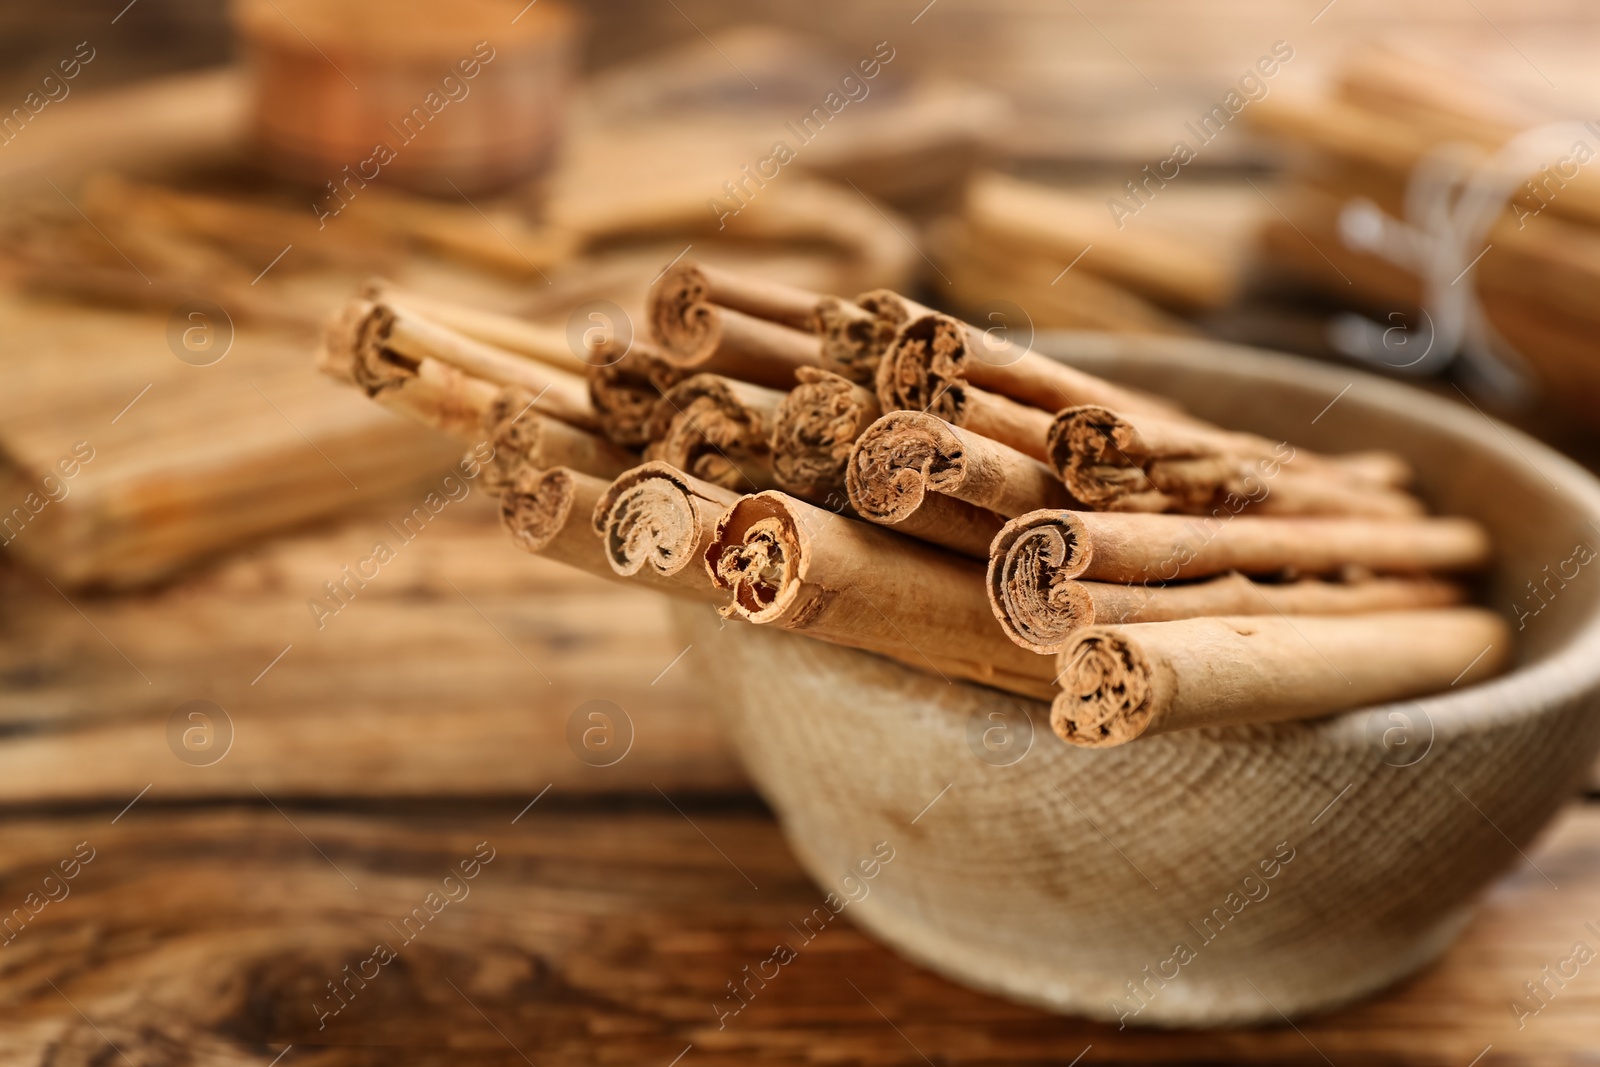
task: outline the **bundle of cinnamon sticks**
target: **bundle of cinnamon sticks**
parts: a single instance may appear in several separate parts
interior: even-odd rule
[[[1548,400],[1592,424],[1600,391],[1600,346],[1593,340],[1600,315],[1592,295],[1600,279],[1600,183],[1590,162],[1600,155],[1600,127],[1489,79],[1481,67],[1447,63],[1385,45],[1354,53],[1336,70],[1327,92],[1314,96],[1273,95],[1248,113],[1250,123],[1289,150],[1288,180],[1263,235],[1267,258],[1308,280],[1334,300],[1357,307],[1378,324],[1365,335],[1333,340],[1348,352],[1403,371],[1431,353],[1431,366],[1450,355],[1463,329],[1468,343],[1497,353],[1503,364],[1531,374]]]
[[[1204,422],[1165,399],[1104,380],[1034,351],[997,344],[977,328],[886,290],[845,300],[680,260],[650,288],[647,339],[575,352],[534,326],[376,285],[351,302],[325,332],[320,365],[389,406],[486,450],[514,543],[594,573],[717,604],[721,614],[884,655],[946,680],[963,679],[1051,702],[1051,726],[1067,742],[1096,748],[1170,731],[1307,717],[1419,695],[1490,675],[1508,662],[1509,632],[1497,615],[1468,605],[1460,577],[1487,564],[1487,534],[1468,519],[1430,517],[1409,489],[1410,465],[1385,451],[1326,455]]]

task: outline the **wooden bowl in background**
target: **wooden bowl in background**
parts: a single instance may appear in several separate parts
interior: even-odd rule
[[[553,162],[575,62],[577,19],[557,0],[455,0],[236,0],[233,17],[254,82],[252,134],[263,163],[284,177],[359,195],[363,182],[375,180],[420,192],[452,196],[495,191],[535,177]]]
[[[1474,897],[1511,865],[1574,790],[1600,747],[1600,562],[1557,584],[1534,616],[1513,607],[1539,607],[1525,583],[1572,572],[1575,546],[1594,544],[1600,527],[1600,483],[1546,447],[1475,411],[1354,371],[1224,345],[1058,334],[1040,347],[1070,356],[1070,363],[1183,401],[1192,412],[1231,425],[1327,451],[1392,448],[1415,462],[1423,495],[1436,510],[1482,521],[1499,550],[1483,596],[1518,626],[1518,666],[1486,684],[1315,721],[1173,733],[1108,750],[1085,750],[1061,744],[1048,729],[1048,707],[965,683],[948,683],[867,654],[738,623],[721,623],[702,607],[673,607],[752,781],[770,801],[797,856],[843,913],[911,958],[973,987],[1055,1010],[1134,1024],[1212,1026],[1280,1021],[1373,992],[1431,961],[1468,921]],[[872,879],[859,873],[880,841],[895,851]]]

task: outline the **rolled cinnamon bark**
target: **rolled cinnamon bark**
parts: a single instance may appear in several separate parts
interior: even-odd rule
[[[912,308],[923,310],[920,306],[888,290],[876,290],[860,295],[854,303],[832,296],[821,297],[816,305],[814,331],[822,338],[821,361],[823,368],[864,386],[873,386],[880,361],[900,326],[909,318]]]
[[[695,295],[694,300],[707,302],[806,332],[815,332],[815,310],[822,294],[762,279],[748,272],[731,271],[705,264],[682,261],[667,272],[678,274],[678,280],[670,284],[674,289]]]
[[[361,301],[363,320],[356,330],[359,362],[366,367],[384,363],[413,365],[421,359],[434,359],[498,386],[521,386],[538,395],[535,409],[586,429],[598,429],[598,423],[584,378],[482,343],[429,320],[402,305]]]
[[[428,319],[472,339],[581,376],[585,374],[590,364],[583,355],[571,349],[565,330],[403,289],[382,278],[373,278],[363,286],[362,296],[370,301],[406,306]]]
[[[1056,653],[1079,631],[1091,625],[1115,625],[1177,620],[1209,616],[1286,615],[1340,615],[1453,606],[1465,601],[1465,590],[1457,583],[1439,579],[1373,577],[1341,582],[1307,579],[1283,583],[1255,582],[1237,572],[1201,581],[1168,586],[1061,580],[1044,587],[1024,586],[1018,589],[990,582],[990,606],[1006,634],[1020,646],[1038,653]]]
[[[872,504],[872,516],[894,514],[899,498],[909,489],[919,499],[925,489],[951,496],[1007,517],[1043,508],[1067,508],[1076,504],[1059,480],[1041,463],[1005,445],[925,413],[899,410],[882,416],[865,430],[852,452],[849,473],[852,500]]]
[[[758,489],[773,486],[770,446],[773,424],[784,393],[742,381],[709,374],[698,374],[669,389],[658,402],[649,423],[650,443],[644,451],[647,459],[664,461],[699,478],[733,489]]]
[[[1334,574],[1350,566],[1391,573],[1452,572],[1476,570],[1489,560],[1491,546],[1484,528],[1465,518],[1419,518],[1397,519],[1257,517],[1222,514],[1203,517],[1041,510],[1009,520],[991,545],[988,573],[989,592],[998,604],[1025,605],[1042,600],[1057,583],[1071,579],[1129,583],[1161,583],[1236,570],[1248,574]]]
[[[501,388],[480,419],[479,431],[493,446],[493,458],[484,466],[483,477],[488,488],[497,491],[506,489],[516,468],[524,466],[539,470],[561,467],[608,481],[638,463],[638,457],[599,436],[533,411],[534,393],[519,387]]]
[[[990,542],[999,531],[1003,518],[1043,508],[1063,508],[1076,505],[1064,487],[1042,463],[1009,447],[920,412],[900,411],[884,415],[864,432],[850,455],[846,483],[851,504],[864,518],[981,560],[987,559]]]
[[[597,346],[591,353],[591,364],[587,373],[589,395],[602,431],[613,443],[626,448],[643,448],[649,441],[649,421],[662,395],[687,377],[688,373],[667,361],[658,348],[636,337],[624,352],[615,340]]]
[[[977,429],[970,420],[970,386],[1023,406],[1051,412],[1076,405],[1093,404],[1128,413],[1183,418],[1171,402],[1111,383],[985,333],[950,316],[932,313],[915,316],[902,326],[880,363],[875,386],[885,410],[905,409],[927,411],[959,426]],[[1044,458],[1045,437],[1020,424],[1025,413],[988,402],[1006,414],[990,416],[991,421],[1019,424],[998,438],[1037,458]]]
[[[1054,693],[1052,661],[1014,646],[992,623],[981,590],[980,566],[873,526],[827,512],[782,493],[769,491],[740,499],[717,523],[715,538],[703,556],[715,585],[734,594],[722,614],[798,632],[837,644],[876,652],[947,678],[964,678],[1036,698]]]
[[[590,521],[595,507],[608,488],[608,480],[564,467],[542,469],[526,462],[513,467],[501,497],[501,519],[516,546],[603,577],[614,576],[600,541],[594,535]]]
[[[800,384],[786,395],[777,408],[770,444],[774,477],[781,487],[798,496],[815,500],[845,493],[847,463],[854,443],[881,412],[875,394],[843,376],[815,368],[803,368],[796,373]]]
[[[1326,457],[1254,435],[1147,415],[1129,416],[1093,404],[1064,409],[1055,416],[1046,441],[1049,463],[1077,499],[1096,510],[1205,512],[1229,494],[1251,501],[1253,514],[1301,514],[1407,516],[1424,513],[1419,500],[1397,487],[1410,482],[1410,466],[1392,453],[1372,452]]]
[[[820,365],[821,343],[817,335],[712,302],[712,287],[704,272],[691,263],[679,263],[669,268],[651,287],[647,300],[647,316],[653,338],[669,361],[691,371],[726,374],[758,384],[786,389],[794,383],[794,373],[799,367]],[[806,317],[808,327],[815,304],[814,296]]]
[[[1416,697],[1493,675],[1510,659],[1510,630],[1498,615],[1477,607],[1339,617],[1226,617],[1087,628],[1060,651],[1061,690],[1052,703],[1051,726],[1066,742],[1085,747],[1108,747],[1175,730],[1310,718],[1375,703]]]
[[[491,383],[471,376],[455,367],[431,358],[413,359],[393,356],[380,346],[366,341],[365,334],[376,322],[370,302],[351,301],[327,324],[315,359],[321,372],[360,387],[367,395],[397,413],[468,443],[479,439],[479,425],[496,398],[498,389]]]
[[[592,532],[609,569],[619,576],[644,578],[668,585],[682,595],[718,602],[727,599],[716,588],[701,561],[714,536],[717,521],[739,497],[738,493],[690,476],[666,463],[648,462],[624,472],[607,486],[591,511]]]

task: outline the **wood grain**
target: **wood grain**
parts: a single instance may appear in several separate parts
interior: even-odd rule
[[[479,488],[446,508],[405,544],[388,524],[405,518],[441,481],[437,473],[396,494],[374,500],[346,521],[262,545],[157,591],[118,597],[66,596],[21,569],[0,566],[0,802],[129,797],[151,782],[156,793],[194,797],[277,795],[464,795],[536,790],[554,781],[562,789],[727,788],[743,781],[712,722],[700,707],[687,659],[672,665],[684,646],[668,634],[664,600],[650,591],[604,581],[519,552],[497,520],[495,503]],[[579,705],[594,698],[621,705],[634,722],[635,745],[623,761],[602,769],[580,762],[566,741],[567,720]],[[227,712],[235,727],[235,747],[213,767],[190,766],[168,749],[166,721],[179,705],[194,698],[213,701]],[[392,545],[396,558],[319,629],[308,599],[332,606],[323,585],[368,556],[377,539]]]
[[[1065,1064],[1083,1052],[1085,1063],[1391,1064],[1587,1064],[1600,1011],[1600,981],[1584,967],[1519,1029],[1511,1005],[1528,981],[1572,954],[1574,942],[1600,945],[1586,924],[1600,914],[1600,810],[1574,810],[1489,898],[1461,940],[1425,974],[1381,998],[1292,1027],[1206,1033],[1139,1031],[1055,1017],[964,990],[893,956],[851,926],[848,907],[807,942],[795,930],[823,901],[823,892],[802,877],[769,818],[755,812],[699,807],[651,791],[630,811],[606,814],[571,806],[555,790],[514,823],[524,797],[487,805],[342,813],[262,806],[206,811],[163,808],[155,792],[112,824],[114,812],[11,818],[0,867],[0,904],[17,906],[80,841],[96,851],[59,901],[46,904],[0,951],[1,1059],[16,1064],[191,1063],[271,1064],[290,1045],[282,1064],[608,1063],[693,1064]],[[464,887],[406,942],[395,928],[463,860],[491,849],[494,858]],[[797,952],[721,1029],[713,1006],[782,942]],[[335,1005],[326,983],[361,968],[380,941],[397,951],[320,1030],[314,1004]],[[880,886],[901,875],[891,860],[876,876]],[[1510,850],[1485,826],[1484,848]]]

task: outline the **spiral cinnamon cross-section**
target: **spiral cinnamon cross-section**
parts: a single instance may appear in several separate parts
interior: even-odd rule
[[[497,387],[436,359],[407,357],[389,350],[382,344],[392,322],[392,313],[368,300],[353,300],[346,303],[326,326],[317,354],[317,365],[323,373],[355,385],[391,410],[464,441],[475,441],[479,424],[495,395]]]
[[[804,368],[796,374],[800,383],[783,398],[776,411],[770,445],[774,478],[782,488],[807,499],[826,501],[830,494],[839,495],[845,490],[846,471],[851,450],[863,431],[879,416],[880,408],[874,394],[842,376],[815,368]]]
[[[1008,521],[991,544],[985,581],[992,611],[1007,636],[1020,646],[1038,653],[1054,652],[1082,624],[1083,606],[1073,592],[1073,578],[1085,568],[1083,553],[1090,548],[1071,512],[1042,510]]]
[[[501,497],[501,518],[513,541],[520,548],[599,575],[608,575],[609,570],[599,544],[589,526],[591,512],[608,484],[603,479],[561,467],[544,470],[523,466],[516,471]]]
[[[1510,629],[1498,615],[1483,608],[1460,607],[1437,610],[1387,612],[1358,616],[1230,616],[1088,628],[1079,632],[1059,653],[1060,690],[1052,703],[1051,726],[1065,742],[1098,749],[1172,731],[1311,718],[1370,704],[1406,699],[1458,685],[1470,685],[1497,672],[1510,659]]]
[[[649,420],[664,393],[688,377],[687,372],[669,362],[655,346],[634,337],[625,350],[615,338],[600,344],[590,352],[591,362],[586,374],[590,398],[602,433],[616,445],[637,450],[649,442]]]
[[[667,391],[656,405],[649,424],[650,443],[645,450],[646,458],[663,461],[704,480],[733,489],[752,490],[773,486],[770,449],[772,428],[783,393],[719,375],[702,374],[693,376]]]
[[[663,462],[648,462],[624,472],[607,486],[592,510],[592,530],[610,569],[619,575],[658,579],[684,594],[720,601],[701,563],[719,518],[739,498],[736,492],[696,479]]]
[[[1124,411],[1174,415],[1177,409],[1169,402],[1101,379],[946,315],[930,312],[912,317],[902,326],[883,357],[875,384],[885,410],[902,409],[925,411],[1043,460],[1051,413],[1072,405],[1099,404]]]
[[[1201,513],[1229,500],[1250,504],[1253,514],[1411,516],[1423,514],[1422,503],[1401,488],[1410,478],[1410,466],[1390,452],[1367,452],[1327,457],[1262,437],[1153,416],[1123,414],[1095,404],[1062,409],[1054,418],[1047,437],[1047,459],[1073,495],[1091,507],[1102,510]]]
[[[667,268],[652,286],[647,298],[646,316],[651,335],[667,360],[685,370],[736,375],[747,381],[779,388],[789,388],[799,367],[821,365],[821,341],[811,330],[817,295],[758,282],[682,261]],[[740,304],[755,311],[738,310]]]
[[[834,643],[875,652],[947,678],[964,678],[1033,697],[1053,694],[1051,661],[1012,645],[991,623],[981,587],[981,570],[976,564],[865,523],[833,514],[776,491],[741,498],[718,522],[716,536],[705,554],[706,570],[718,586],[733,594],[722,614],[802,633]]]
[[[1083,631],[1059,660],[1060,694],[1053,700],[1050,721],[1056,734],[1070,743],[1086,747],[1108,747],[1128,742],[1143,733],[1151,718],[1152,667],[1139,647],[1108,627]]]
[[[637,457],[601,437],[534,411],[536,395],[521,387],[506,387],[499,390],[479,419],[480,432],[493,448],[493,455],[483,469],[484,486],[497,492],[508,485],[516,469],[523,466],[538,470],[563,467],[608,480],[637,463]]]
[[[911,315],[912,309],[925,310],[890,290],[875,290],[861,295],[853,302],[830,296],[820,298],[815,309],[815,330],[822,339],[821,359],[822,367],[860,385],[870,386],[874,383],[879,363],[899,328]]]

